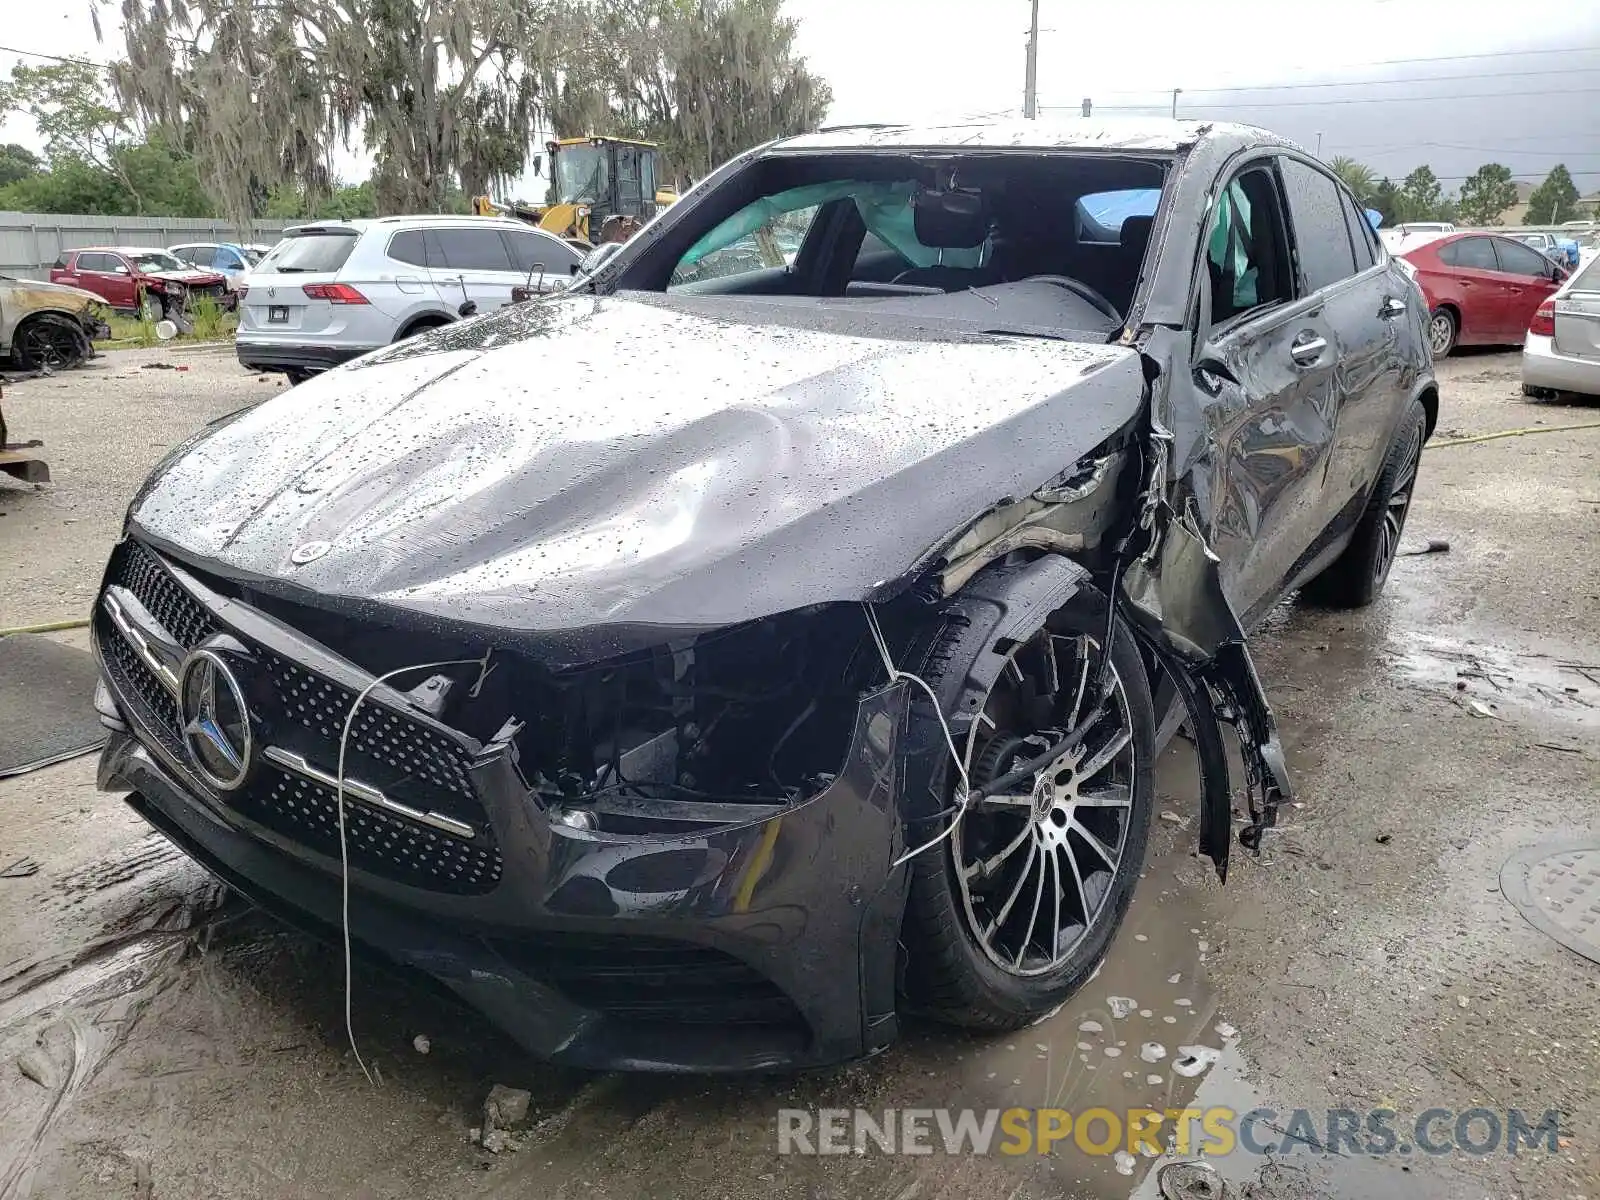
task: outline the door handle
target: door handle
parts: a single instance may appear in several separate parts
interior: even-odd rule
[[[1386,319],[1394,318],[1405,314],[1407,307],[1403,300],[1393,297],[1386,297],[1380,308],[1380,316]]]
[[[1291,358],[1298,365],[1309,365],[1317,360],[1327,348],[1327,341],[1319,335],[1308,332],[1295,341],[1291,348]]]

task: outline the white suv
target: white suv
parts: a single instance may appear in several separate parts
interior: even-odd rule
[[[291,228],[241,285],[236,350],[240,362],[250,369],[284,372],[294,383],[425,329],[454,322],[468,302],[484,313],[512,302],[512,288],[526,285],[541,293],[564,287],[583,255],[558,238],[515,220],[479,217],[417,216],[311,223]]]

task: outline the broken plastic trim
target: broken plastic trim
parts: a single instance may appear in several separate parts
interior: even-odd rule
[[[1263,831],[1276,825],[1278,808],[1293,795],[1274,719],[1248,649],[1245,632],[1221,585],[1219,558],[1201,535],[1196,513],[1176,514],[1167,499],[1170,434],[1154,417],[1150,387],[1159,376],[1159,364],[1146,355],[1147,400],[1146,463],[1148,471],[1136,509],[1136,534],[1121,545],[1144,544],[1127,563],[1118,600],[1153,647],[1177,686],[1202,754],[1202,847],[1225,880],[1228,858],[1226,830],[1230,786],[1226,757],[1217,753],[1221,723],[1232,724],[1241,750],[1251,820],[1240,832],[1240,844],[1258,854]]]

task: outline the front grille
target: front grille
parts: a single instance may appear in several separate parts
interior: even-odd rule
[[[568,996],[576,1004],[621,1019],[644,1024],[784,1027],[805,1029],[805,1020],[786,993],[748,964],[711,947],[646,937],[548,932],[490,939],[501,954],[529,974]]]
[[[354,867],[418,888],[466,894],[486,893],[499,883],[502,858],[491,844],[464,841],[352,802],[347,797],[345,805],[345,839],[348,861]],[[234,806],[245,816],[330,857],[339,858],[339,822],[337,796],[334,789],[266,765]]]
[[[346,776],[372,784],[402,804],[456,818],[480,831],[471,842],[345,799],[346,841],[351,865],[410,886],[460,894],[482,894],[495,888],[501,876],[502,859],[486,815],[471,783],[465,751],[447,738],[368,697],[358,711],[346,749]],[[332,773],[337,763],[339,738],[356,693],[242,637],[254,654],[260,671],[248,689],[265,738]],[[279,834],[332,857],[338,856],[338,805],[332,788],[263,763],[243,788],[225,798],[239,813]],[[127,540],[114,558],[109,581],[124,586],[186,650],[223,630],[150,549]],[[102,612],[96,619],[97,636],[112,684],[141,714],[168,751],[183,758],[180,713],[172,696]]]

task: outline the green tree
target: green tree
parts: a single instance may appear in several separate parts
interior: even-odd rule
[[[1398,216],[1401,202],[1399,190],[1388,177],[1384,177],[1375,185],[1367,203],[1381,214],[1384,224],[1393,224],[1400,220]]]
[[[1553,225],[1579,217],[1580,194],[1566,166],[1559,163],[1531,194],[1528,209],[1522,223],[1529,225]]]
[[[563,137],[595,132],[641,137],[661,146],[661,179],[703,175],[736,153],[767,140],[817,128],[832,104],[832,90],[793,51],[798,22],[782,15],[782,0],[610,0],[589,5],[596,32],[587,53],[547,74],[542,89],[553,128]]]
[[[1410,172],[1400,186],[1397,198],[1397,209],[1396,218],[1398,222],[1438,220],[1443,219],[1439,214],[1444,203],[1442,188],[1437,178],[1428,166],[1422,165]]]
[[[1517,203],[1518,195],[1515,182],[1509,169],[1499,163],[1490,163],[1482,166],[1462,184],[1457,209],[1465,223],[1477,226],[1488,226],[1498,224],[1502,213]]]
[[[1376,177],[1369,167],[1351,158],[1343,156],[1336,156],[1327,164],[1363,204],[1368,203],[1377,185]]]
[[[583,44],[585,0],[125,0],[122,7],[129,64],[115,73],[117,92],[137,111],[181,130],[194,147],[203,177],[234,219],[246,220],[261,190],[287,185],[313,203],[331,191],[331,153],[358,142],[378,165],[373,183],[380,212],[439,210],[459,184],[482,191],[491,179],[520,173],[539,124],[538,84],[545,54]]]
[[[275,220],[323,219],[346,220],[378,216],[372,182],[368,180],[358,185],[336,184],[329,195],[309,199],[305,194],[287,186],[280,186],[270,191],[261,215]]]
[[[0,144],[0,188],[4,187],[39,173],[43,168],[43,162],[27,148],[15,143]]]

